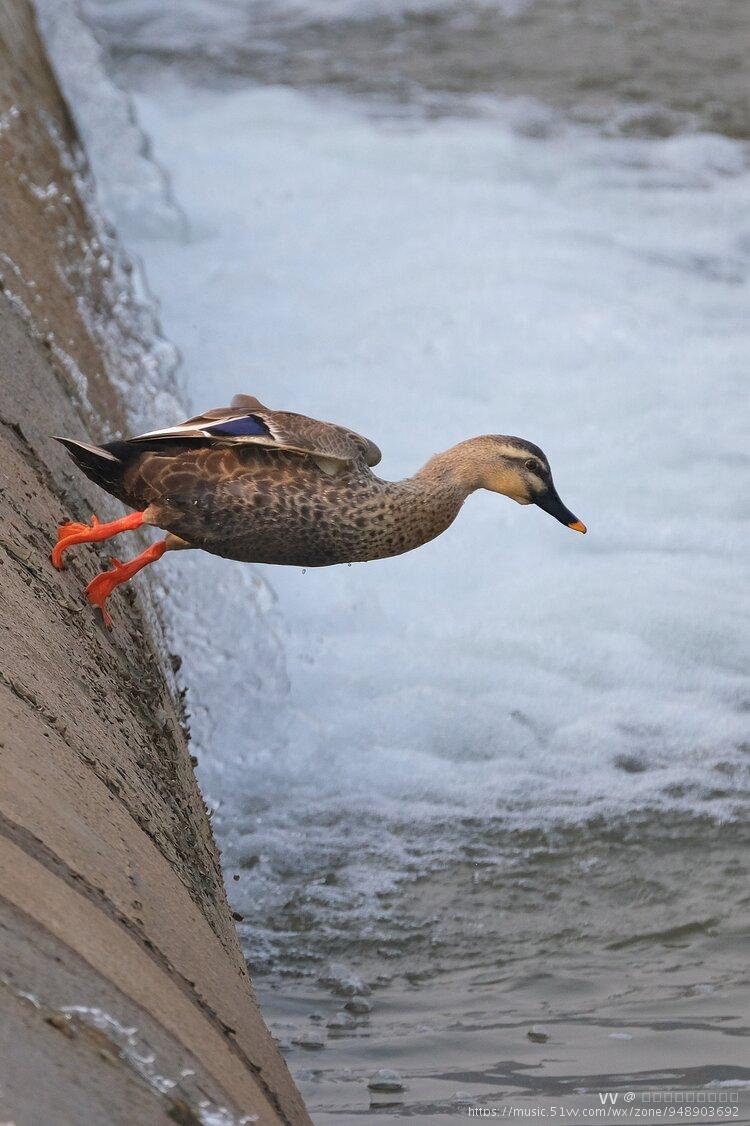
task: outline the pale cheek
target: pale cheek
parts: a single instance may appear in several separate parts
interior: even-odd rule
[[[532,504],[534,499],[528,490],[524,488],[523,484],[520,484],[516,481],[507,481],[501,491],[511,500],[515,500],[517,504]]]
[[[533,498],[529,490],[524,485],[524,483],[517,480],[506,480],[501,490],[504,494],[517,503],[522,504],[528,504],[532,502]]]

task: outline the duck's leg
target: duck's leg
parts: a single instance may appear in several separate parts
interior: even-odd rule
[[[91,525],[73,522],[65,523],[58,528],[57,542],[51,554],[51,561],[58,570],[63,569],[64,564],[63,560],[64,552],[73,545],[103,541],[125,531],[134,530],[142,526],[144,522],[145,512],[135,512],[111,522],[102,523],[93,515]]]
[[[118,586],[126,582],[146,566],[158,560],[166,551],[183,549],[191,547],[187,542],[170,533],[166,538],[150,546],[130,561],[124,563],[116,558],[111,558],[112,569],[96,576],[86,587],[86,596],[89,602],[100,608],[105,626],[111,627],[112,619],[106,607],[106,600]]]

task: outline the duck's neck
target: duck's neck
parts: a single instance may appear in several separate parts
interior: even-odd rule
[[[388,547],[383,543],[383,554],[396,554],[410,550],[438,536],[453,522],[468,495],[483,484],[481,461],[471,447],[471,440],[434,456],[414,475],[399,482],[385,483],[384,509],[381,517],[388,530],[386,538]]]
[[[410,480],[419,481],[429,488],[436,488],[460,497],[459,507],[469,494],[480,488],[489,487],[490,476],[496,470],[497,458],[496,453],[487,447],[487,440],[482,437],[466,440],[432,457]]]

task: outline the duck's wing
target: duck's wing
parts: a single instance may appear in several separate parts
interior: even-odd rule
[[[370,467],[378,464],[382,456],[379,449],[372,441],[345,427],[289,412],[271,410],[250,395],[236,395],[230,407],[213,409],[175,426],[142,434],[131,440],[139,443],[151,440],[207,439],[222,443],[259,445],[267,448],[308,455],[339,464],[359,459],[363,456]]]

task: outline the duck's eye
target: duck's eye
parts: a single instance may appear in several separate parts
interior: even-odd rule
[[[525,467],[529,470],[536,473],[541,473],[541,467],[539,462],[534,459],[528,459],[525,463]]]

